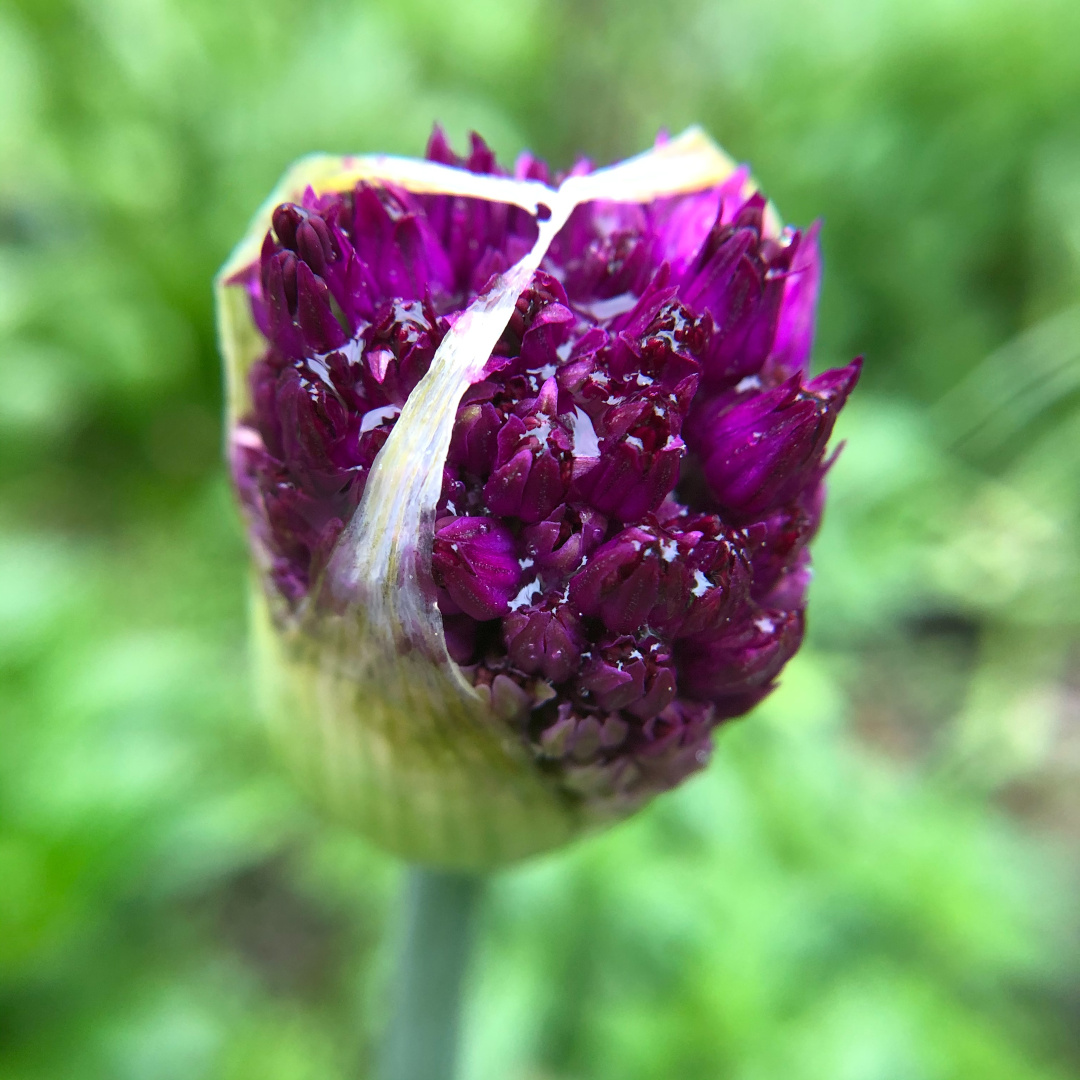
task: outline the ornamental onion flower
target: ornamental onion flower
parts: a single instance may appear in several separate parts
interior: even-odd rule
[[[230,463],[255,558],[254,621],[263,701],[303,780],[323,804],[382,844],[412,859],[456,867],[487,867],[561,844],[579,831],[621,818],[707,763],[715,728],[759,703],[802,641],[809,568],[807,546],[820,522],[831,429],[859,374],[859,362],[811,378],[808,369],[820,272],[817,231],[785,228],[748,176],[696,129],[606,170],[581,162],[563,178],[526,153],[508,175],[478,136],[460,159],[436,128],[424,161],[384,157],[304,159],[288,174],[218,278],[219,324],[228,373]]]

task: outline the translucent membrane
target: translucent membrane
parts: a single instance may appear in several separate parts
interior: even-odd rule
[[[384,156],[304,159],[292,168],[264,205],[216,281],[220,340],[227,367],[230,429],[249,408],[247,373],[267,346],[253,323],[245,284],[277,204],[300,199],[309,185],[316,194],[351,190],[360,180],[415,192],[476,198],[519,206],[535,216],[539,235],[531,251],[459,314],[403,409],[370,473],[362,501],[339,539],[324,576],[298,615],[288,615],[266,582],[255,593],[255,623],[264,703],[305,782],[333,811],[395,851],[415,859],[470,868],[497,864],[562,843],[581,828],[626,813],[633,807],[583,805],[555,788],[526,754],[500,710],[499,693],[474,689],[448,654],[430,572],[435,515],[458,402],[480,375],[548,247],[577,205],[594,200],[640,203],[717,186],[732,176],[736,164],[696,127],[618,165],[566,179],[556,190],[542,183],[473,173],[432,162]],[[779,222],[770,206],[767,231],[779,234]]]

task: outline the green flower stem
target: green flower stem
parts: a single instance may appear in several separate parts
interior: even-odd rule
[[[381,1080],[453,1080],[456,1073],[458,1036],[462,985],[471,944],[473,924],[483,880],[480,876],[412,866],[408,871],[405,886],[404,927],[392,1000],[392,1012],[384,1050]]]

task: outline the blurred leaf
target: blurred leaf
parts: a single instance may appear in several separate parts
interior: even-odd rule
[[[820,367],[866,353],[865,378],[837,434],[849,442],[830,476],[830,502],[816,549],[809,643],[758,714],[721,732],[711,769],[622,828],[503,876],[493,887],[467,1021],[466,1077],[529,1080],[732,1076],[750,1080],[1063,1080],[1080,1065],[1075,892],[1080,779],[1080,355],[1080,7],[1071,0],[825,1],[682,0],[500,5],[487,0],[234,0],[0,0],[0,1075],[10,1078],[292,1080],[369,1075],[384,1014],[396,866],[313,816],[277,772],[249,705],[244,647],[245,551],[219,463],[220,381],[209,280],[286,164],[307,150],[419,152],[436,119],[458,144],[476,127],[508,162],[526,145],[565,168],[581,153],[603,162],[642,149],[658,130],[700,121],[753,169],[790,222],[824,216],[825,284],[817,356]]]

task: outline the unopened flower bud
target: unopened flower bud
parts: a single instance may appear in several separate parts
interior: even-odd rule
[[[447,614],[462,612],[481,622],[491,620],[508,613],[510,599],[517,593],[523,573],[517,557],[514,536],[508,527],[489,516],[449,518],[436,523],[432,560],[432,575],[441,592],[440,607]]]
[[[260,694],[298,772],[315,798],[378,842],[412,859],[475,869],[519,858],[626,815],[706,764],[717,724],[745,712],[765,695],[803,638],[809,542],[820,520],[828,438],[859,373],[858,363],[811,378],[807,373],[819,276],[816,233],[785,229],[747,174],[693,129],[617,166],[556,177],[528,154],[508,176],[478,136],[462,160],[436,130],[424,161],[380,157],[306,158],[287,175],[218,279],[219,325],[229,379],[230,463],[256,560],[254,619]]]

